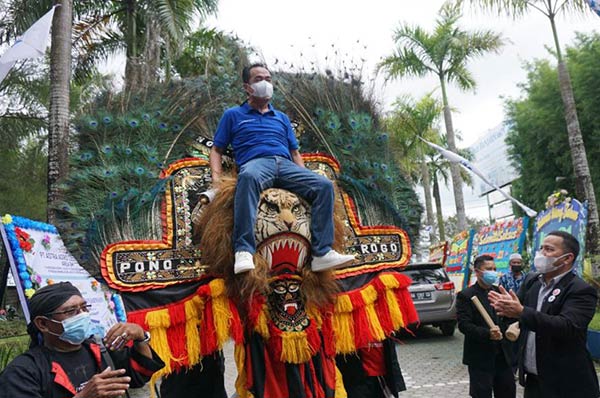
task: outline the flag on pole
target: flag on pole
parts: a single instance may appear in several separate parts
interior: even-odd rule
[[[47,47],[54,12],[58,4],[47,13],[43,17],[37,21],[21,36],[15,42],[0,58],[0,84],[18,60],[36,58],[44,55]]]
[[[515,203],[530,217],[536,217],[537,212],[528,207],[501,189],[496,185],[489,181],[487,177],[469,161],[463,157],[455,153],[445,149],[420,137],[419,138],[423,141],[436,150],[448,160],[454,163],[458,163],[466,169],[481,178],[484,182],[498,191],[507,199]]]
[[[600,1],[596,0],[588,0],[588,3],[591,8],[594,12],[600,16]]]

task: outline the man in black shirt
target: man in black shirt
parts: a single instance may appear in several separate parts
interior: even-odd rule
[[[0,376],[0,398],[97,398],[123,396],[128,389],[143,386],[154,372],[164,367],[164,363],[149,346],[150,335],[137,324],[127,323],[118,323],[109,330],[104,339],[105,347],[111,352],[102,354],[104,347],[100,344],[90,341],[90,329],[89,308],[78,289],[68,282],[63,282],[42,287],[31,298],[28,303],[31,321],[27,328],[31,338],[31,348],[11,362]]]
[[[470,396],[474,398],[492,398],[492,393],[495,398],[514,398],[516,394],[516,387],[513,373],[511,368],[513,351],[512,344],[502,337],[509,323],[506,319],[499,317],[491,306],[488,297],[488,292],[497,290],[498,276],[493,257],[486,255],[475,258],[473,266],[478,281],[468,288],[461,291],[457,297],[457,308],[458,328],[465,336],[464,342],[463,363],[468,366],[470,381]],[[472,301],[473,296],[477,297],[493,321],[495,326],[490,328]]]

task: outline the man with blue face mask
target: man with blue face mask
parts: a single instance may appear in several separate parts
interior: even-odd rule
[[[463,354],[463,364],[468,366],[470,381],[470,396],[476,398],[514,398],[516,394],[514,375],[511,367],[513,354],[512,343],[503,338],[503,333],[511,322],[499,316],[491,306],[487,296],[490,291],[496,291],[499,277],[496,268],[493,257],[486,255],[481,255],[474,260],[473,267],[477,279],[476,283],[460,292],[457,297],[457,310],[458,328],[465,336]],[[472,302],[473,296],[476,296],[490,316],[496,326],[490,328]]]
[[[99,345],[89,340],[92,331],[90,321],[88,305],[77,288],[68,282],[61,282],[38,289],[28,302],[31,321],[28,326],[28,332],[31,337],[31,346],[28,351],[14,359],[6,368],[0,376],[0,398],[51,398],[62,397],[89,398],[114,397],[124,396],[128,389],[143,386],[154,372],[163,368],[164,364],[148,345],[150,336],[138,324],[124,323],[116,324],[109,330],[104,339],[106,348],[110,351],[110,358],[115,368],[111,369]]]
[[[586,348],[587,328],[595,312],[597,304],[597,291],[573,272],[573,264],[579,253],[580,248],[579,243],[573,235],[563,231],[552,231],[545,237],[534,259],[535,272],[529,274],[518,293],[504,290],[490,293],[490,301],[499,314],[518,319],[520,324],[519,349],[518,361],[519,367],[519,381],[525,387],[524,398],[598,398],[600,394],[596,372],[590,356]]]
[[[255,267],[253,257],[255,250],[254,230],[260,193],[265,189],[275,187],[288,190],[302,197],[311,204],[311,232],[312,258],[311,269],[316,272],[324,271],[347,265],[355,259],[352,255],[341,254],[332,249],[334,234],[333,220],[334,190],[332,182],[325,177],[306,169],[299,151],[299,146],[289,119],[285,114],[275,109],[270,103],[273,93],[270,71],[262,64],[254,64],[245,68],[242,74],[243,86],[248,96],[244,104],[226,110],[221,119],[214,137],[214,143],[210,153],[210,162],[213,184],[217,187],[222,175],[222,155],[229,146],[233,148],[235,162],[238,169],[237,182],[234,201],[234,222],[233,243],[235,254],[234,272],[238,274],[250,271]]]

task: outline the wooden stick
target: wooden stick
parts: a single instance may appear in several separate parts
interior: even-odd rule
[[[519,336],[520,332],[519,321],[512,323],[507,329],[505,333],[506,338],[510,341],[513,342],[517,340]]]
[[[477,296],[472,296],[472,298],[471,299],[477,309],[489,327],[492,328],[496,326],[488,313],[481,303]]]

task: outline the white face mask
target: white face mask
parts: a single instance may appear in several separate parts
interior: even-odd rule
[[[252,96],[254,97],[266,99],[267,98],[271,98],[273,94],[273,85],[269,82],[265,80],[260,81],[249,85],[253,90]]]
[[[544,274],[551,272],[557,269],[563,265],[555,266],[554,264],[561,258],[569,254],[570,253],[566,253],[558,257],[551,257],[542,255],[541,252],[537,252],[534,258],[534,264],[537,272]]]

